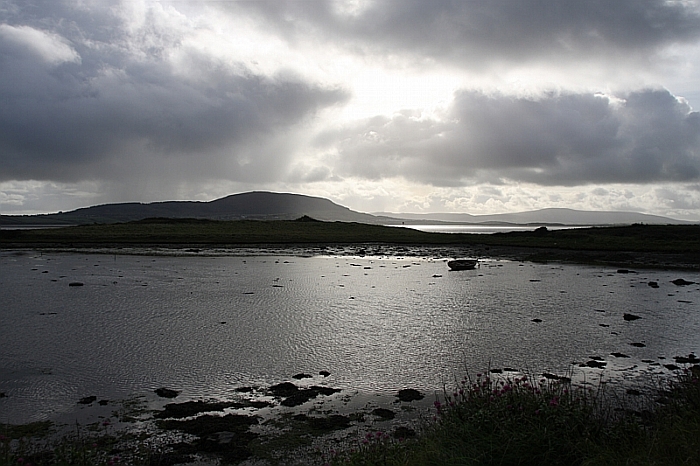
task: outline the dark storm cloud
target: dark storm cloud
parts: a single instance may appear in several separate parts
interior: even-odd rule
[[[648,55],[672,43],[695,42],[700,35],[700,13],[695,5],[684,2],[671,2],[664,0],[592,0],[565,2],[558,0],[525,0],[516,2],[509,0],[408,0],[402,1],[379,0],[369,2],[354,14],[345,14],[337,8],[338,3],[323,1],[307,1],[301,2],[267,1],[220,3],[221,8],[252,11],[265,21],[271,22],[280,33],[291,39],[314,35],[370,53],[387,54],[403,53],[418,58],[424,57],[458,63],[470,67],[481,66],[485,63],[512,64],[530,60],[572,60],[577,62],[589,59],[610,60],[649,59]]]
[[[616,98],[583,94],[553,94],[535,98],[521,98],[464,91],[457,94],[451,108],[438,119],[406,111],[390,117],[376,117],[332,133],[323,134],[316,142],[322,147],[332,140],[343,141],[338,157],[339,175],[354,175],[374,179],[397,176],[442,186],[458,185],[469,180],[495,182],[506,179],[549,185],[577,185],[593,183],[637,183],[690,181],[700,179],[700,115],[665,90],[641,90]]]
[[[147,169],[155,176],[173,160],[190,171],[187,175],[249,181],[268,178],[287,163],[287,154],[269,146],[271,141],[321,108],[347,100],[345,91],[317,85],[291,76],[268,77],[255,74],[241,65],[234,67],[192,50],[181,48],[177,28],[168,28],[147,14],[138,32],[124,27],[123,19],[107,6],[84,11],[68,2],[31,2],[2,11],[0,36],[0,180],[25,179],[68,181],[97,178],[109,179],[121,176],[142,176]],[[175,65],[164,57],[173,49],[180,54],[180,63]]]

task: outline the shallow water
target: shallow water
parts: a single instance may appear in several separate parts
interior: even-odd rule
[[[428,257],[280,256],[162,257],[26,252],[0,252],[0,394],[0,422],[16,423],[72,416],[81,397],[94,395],[101,399],[120,399],[148,393],[161,386],[179,389],[186,398],[229,397],[237,387],[278,383],[298,373],[332,372],[324,383],[347,390],[385,394],[409,387],[432,393],[462,376],[466,367],[474,373],[488,366],[560,373],[594,355],[607,360],[607,378],[632,378],[644,373],[669,372],[657,363],[673,363],[672,357],[700,350],[700,285],[678,287],[669,282],[679,277],[700,283],[700,273],[652,270],[621,274],[609,268],[486,260],[474,271],[450,272],[439,254]],[[585,374],[595,378],[603,371],[586,367]],[[623,313],[637,314],[640,320],[624,321]],[[614,358],[611,352],[623,352],[630,358]],[[660,288],[648,287],[648,281],[657,281]],[[85,286],[68,286],[79,281]]]

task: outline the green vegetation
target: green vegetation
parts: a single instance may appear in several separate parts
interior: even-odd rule
[[[355,444],[328,444],[325,452],[318,452],[318,464],[396,466],[459,465],[700,465],[700,366],[696,365],[678,372],[675,378],[657,387],[648,386],[647,397],[635,392],[626,397],[614,396],[604,384],[594,387],[572,383],[571,378],[549,374],[538,377],[524,375],[506,376],[487,373],[467,377],[456,383],[456,388],[435,403],[435,418],[426,421],[423,431],[416,438],[412,429],[396,428],[392,436],[382,431],[368,433]],[[95,425],[77,427],[74,434],[52,439],[53,426],[47,422],[16,426],[0,425],[0,466],[33,465],[104,465],[108,466],[181,464],[195,461],[199,454],[213,454],[225,464],[236,464],[249,457],[275,464],[286,464],[288,460],[304,458],[311,463],[312,457],[299,457],[299,448],[309,448],[314,437],[350,426],[354,415],[321,417],[288,414],[271,424],[278,427],[276,435],[263,437],[249,432],[246,426],[257,422],[257,417],[228,415],[223,417],[211,416],[166,421],[175,429],[185,431],[198,438],[194,449],[184,442],[162,447],[147,434],[136,435],[112,430],[108,420]],[[211,442],[210,436],[223,430],[236,434],[236,442],[223,446]]]
[[[555,261],[640,267],[700,268],[700,225],[635,225],[616,227],[600,227],[549,231],[544,226],[532,231],[488,234],[457,234],[421,232],[413,229],[356,223],[315,221],[307,217],[292,221],[257,221],[253,220],[219,221],[196,219],[148,219],[129,223],[84,225],[49,229],[0,230],[0,248],[109,248],[113,247],[232,248],[247,246],[264,247],[346,245],[374,244],[425,247],[447,247],[470,248],[477,257],[496,256],[543,262]]]
[[[429,233],[406,228],[343,222],[318,222],[303,218],[296,221],[219,221],[192,219],[150,219],[128,223],[84,225],[49,229],[25,230],[0,230],[0,245],[7,247],[13,245],[73,245],[77,246],[104,245],[173,245],[194,244],[209,245],[375,243],[437,245],[483,245],[594,251],[679,252],[700,253],[700,225],[635,225],[620,227],[602,227],[549,231],[542,227],[534,231],[489,234],[463,234]]]
[[[436,401],[437,417],[417,440],[396,440],[381,432],[367,435],[356,449],[330,455],[329,464],[399,466],[456,465],[700,465],[700,365],[680,375],[663,394],[663,398],[648,410],[635,411],[626,408],[620,400],[605,400],[605,389],[594,389],[573,386],[567,378],[553,378],[534,381],[527,377],[496,379],[480,374],[474,380],[464,379],[454,393],[446,395],[444,403]]]
[[[615,227],[598,227],[549,231],[541,228],[531,232],[520,232],[500,233],[489,235],[488,244],[507,246],[520,246],[591,251],[665,252],[670,253],[678,252],[683,253],[700,253],[700,225],[650,225],[634,224],[634,225]]]
[[[421,232],[414,230],[356,223],[301,221],[220,221],[189,219],[151,219],[135,222],[101,225],[85,225],[62,228],[33,230],[0,230],[0,245],[17,244],[43,245],[47,244],[72,245],[178,245],[301,244],[340,243],[360,243],[373,242],[430,244],[453,243],[448,235]]]
[[[91,425],[86,427],[76,426],[76,432],[56,438],[53,424],[47,421],[18,426],[0,424],[0,466],[42,466],[46,465],[71,466],[149,465],[156,456],[152,450],[147,447],[143,440],[134,443],[134,448],[125,455],[114,448],[133,435],[123,434],[119,436],[109,430],[109,423]]]

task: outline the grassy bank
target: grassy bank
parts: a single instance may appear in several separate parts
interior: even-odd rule
[[[639,225],[587,228],[551,231],[541,228],[530,231],[488,234],[457,234],[421,232],[413,229],[343,222],[319,222],[306,218],[301,221],[221,221],[186,219],[150,219],[131,223],[86,225],[49,229],[27,230],[0,230],[0,248],[122,248],[127,247],[196,248],[216,248],[312,246],[337,245],[382,245],[463,248],[480,258],[485,256],[544,262],[555,261],[633,267],[700,269],[700,225]]]
[[[380,432],[362,439],[355,448],[330,455],[326,464],[343,465],[428,466],[435,465],[700,465],[700,365],[685,371],[661,391],[654,400],[645,400],[643,409],[632,409],[626,400],[606,398],[605,390],[572,386],[569,379],[556,377],[533,380],[525,376],[497,380],[484,373],[463,380],[454,392],[435,402],[436,418],[417,440],[394,439]]]
[[[322,244],[353,243],[442,244],[457,244],[460,240],[436,233],[427,233],[409,229],[355,223],[302,221],[220,221],[185,219],[152,219],[137,222],[103,225],[85,225],[51,229],[29,230],[0,230],[0,246],[13,244],[90,246],[99,245],[201,245],[224,246],[270,244]]]
[[[537,376],[492,374],[488,372],[464,378],[434,404],[434,417],[428,420],[417,438],[411,429],[396,428],[393,433],[370,432],[355,443],[336,445],[319,454],[316,464],[333,465],[419,466],[440,465],[699,465],[700,458],[700,366],[687,364],[686,368],[678,371],[673,379],[649,383],[658,385],[628,389],[626,395],[611,391],[610,387],[574,384],[568,377],[545,374]],[[233,449],[223,456],[214,455],[208,439],[199,450],[182,449],[182,442],[167,447],[152,440],[149,435],[112,431],[109,420],[77,429],[74,434],[50,441],[51,423],[42,422],[19,426],[0,425],[0,466],[33,465],[102,465],[115,466],[138,465],[172,465],[194,461],[193,453],[219,459],[222,464],[237,464],[248,456],[234,455]],[[290,432],[284,429],[279,440],[290,450],[269,464],[299,464],[297,446],[308,443],[303,438],[319,434],[312,432],[300,433],[299,441],[289,441]],[[232,435],[248,436],[247,424],[224,428]],[[211,420],[197,428],[217,433],[223,428]],[[190,420],[170,420],[165,423],[189,425],[197,422]],[[199,404],[190,402],[172,407],[195,407],[201,412]],[[224,423],[231,415],[223,418],[208,416]],[[280,442],[268,441],[259,444],[268,446]]]
[[[471,245],[504,246],[589,251],[619,251],[700,254],[700,225],[638,225],[557,230],[551,231],[541,228],[531,231],[488,234],[432,233],[403,228],[355,223],[310,221],[307,217],[306,221],[220,221],[189,219],[151,219],[129,223],[84,225],[49,229],[19,230],[0,230],[0,246],[6,247],[26,245],[69,245],[80,246],[109,245],[177,245],[190,244],[215,245],[372,243],[439,245]]]

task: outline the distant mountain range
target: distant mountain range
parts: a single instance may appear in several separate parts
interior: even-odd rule
[[[239,220],[243,219],[266,220],[293,220],[305,215],[318,220],[352,222],[388,225],[438,223],[462,223],[482,225],[595,225],[643,223],[652,224],[679,224],[692,223],[663,217],[629,212],[592,212],[567,209],[546,209],[523,213],[488,215],[450,214],[436,214],[360,213],[323,198],[287,193],[257,192],[246,192],[207,202],[191,201],[175,201],[144,203],[120,203],[99,205],[66,212],[36,215],[0,215],[0,226],[66,225],[125,222],[157,217],[166,218],[194,218],[218,220]]]
[[[632,212],[610,211],[584,211],[562,208],[547,208],[533,211],[503,214],[483,215],[475,215],[459,213],[397,214],[382,212],[374,215],[385,217],[395,217],[399,216],[414,222],[419,221],[423,223],[436,222],[444,222],[468,224],[492,225],[506,224],[529,225],[615,225],[641,223],[650,224],[691,224],[696,222],[683,221],[666,217]]]

